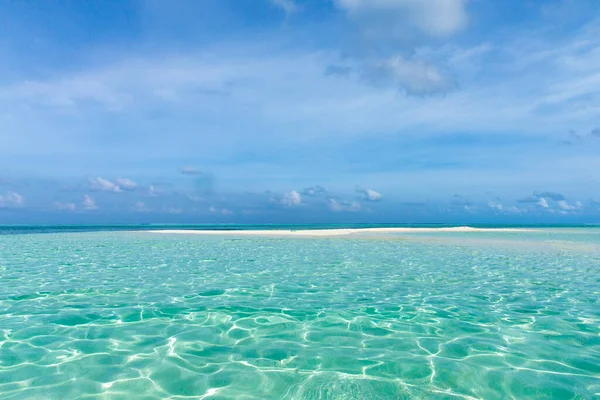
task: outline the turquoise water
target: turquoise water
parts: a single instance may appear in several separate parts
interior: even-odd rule
[[[600,229],[572,228],[526,232],[393,234],[330,238],[275,238],[154,234],[147,232],[91,232],[0,235],[0,398],[5,399],[164,399],[200,398],[209,399],[474,399],[587,399],[600,397]]]

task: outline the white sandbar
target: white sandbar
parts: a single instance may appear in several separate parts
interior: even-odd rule
[[[208,235],[252,236],[317,236],[330,237],[366,233],[425,233],[448,232],[527,232],[531,229],[509,228],[483,228],[461,227],[431,228],[420,228],[398,227],[396,228],[362,228],[342,229],[292,230],[275,229],[271,230],[152,230],[146,232],[168,234],[185,234]]]

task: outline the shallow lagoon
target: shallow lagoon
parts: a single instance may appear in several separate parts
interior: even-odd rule
[[[600,229],[573,228],[530,232],[466,232],[375,234],[331,238],[257,237],[178,235],[144,232],[88,232],[0,236],[0,398],[92,398],[319,399],[478,398],[592,398],[600,393]]]

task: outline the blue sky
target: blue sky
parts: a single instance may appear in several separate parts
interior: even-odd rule
[[[595,0],[501,1],[473,0],[235,0],[82,2],[78,1],[0,1],[0,223],[187,222],[600,222],[600,8]]]

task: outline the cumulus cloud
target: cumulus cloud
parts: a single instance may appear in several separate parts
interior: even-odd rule
[[[327,205],[330,210],[336,212],[355,212],[360,211],[361,207],[360,203],[355,201],[351,202],[343,200],[337,200],[333,198],[329,198],[327,201]]]
[[[548,209],[549,207],[549,205],[546,199],[542,197],[538,200],[537,205],[545,209]]]
[[[363,199],[367,201],[379,201],[381,200],[383,196],[379,193],[371,189],[365,189],[359,186],[354,190],[359,193],[363,194]]]
[[[559,200],[555,203],[559,209],[563,211],[574,211],[582,208],[582,203],[578,201],[573,204],[570,204],[564,200]]]
[[[302,201],[302,196],[296,191],[292,191],[286,194],[285,194],[281,200],[281,204],[288,207],[300,205]]]
[[[101,177],[91,178],[89,180],[93,190],[105,191],[109,192],[118,193],[122,192],[122,189],[117,184],[110,181]]]
[[[441,66],[447,63],[417,51],[418,46],[426,45],[430,41],[450,36],[458,32],[466,26],[468,20],[465,0],[335,0],[336,6],[346,14],[350,22],[355,25],[357,34],[356,47],[346,52],[350,61],[354,61],[363,81],[380,86],[390,86],[400,89],[408,95],[421,96],[448,92],[456,88],[457,84],[450,71]],[[347,75],[352,71],[346,67],[338,67],[332,66],[326,70],[325,75]]]
[[[139,186],[138,184],[130,179],[124,178],[120,178],[116,179],[115,183],[120,189],[129,190],[134,190],[138,188]]]
[[[298,9],[298,5],[296,4],[294,0],[271,0],[271,3],[283,10],[287,15],[295,13]]]
[[[16,207],[20,206],[24,204],[24,197],[18,193],[14,192],[8,192],[7,194],[3,195],[0,194],[0,207]]]
[[[180,167],[178,170],[181,174],[188,175],[200,175],[203,173],[202,172],[195,168],[190,166],[182,166],[184,167]]]
[[[76,210],[76,206],[75,204],[70,202],[66,203],[60,202],[58,201],[54,203],[54,207],[58,210],[63,211],[74,211]]]
[[[304,189],[303,189],[301,194],[305,196],[317,196],[326,194],[327,192],[325,188],[319,185],[315,185],[315,186],[308,187]]]
[[[89,210],[90,211],[99,209],[92,197],[88,195],[84,195],[83,198],[82,205],[85,210]]]

